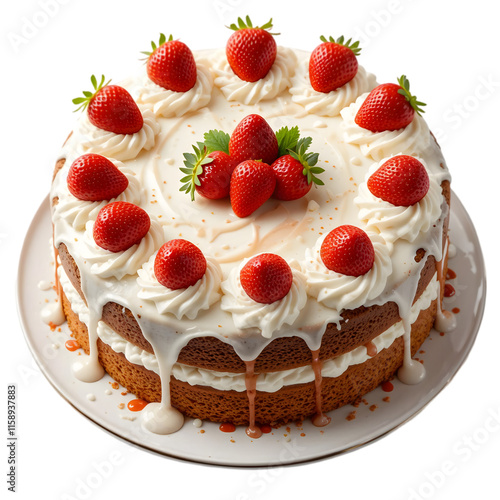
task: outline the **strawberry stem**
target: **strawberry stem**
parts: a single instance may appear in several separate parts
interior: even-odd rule
[[[237,20],[237,24],[235,23],[229,24],[231,25],[226,28],[236,31],[243,29],[247,29],[250,28],[268,30],[272,29],[273,25],[272,24],[272,18],[266,23],[261,26],[254,26],[249,16],[247,15],[244,20],[239,16]],[[269,33],[272,35],[278,35],[281,33]]]
[[[85,110],[88,106],[93,97],[104,87],[108,85],[112,80],[108,80],[105,84],[105,77],[103,74],[99,83],[97,83],[97,79],[94,74],[91,77],[91,82],[95,92],[87,91],[83,91],[84,97],[77,97],[72,100],[73,104],[80,105],[73,111],[76,112],[80,110]]]
[[[359,55],[362,49],[359,46],[359,41],[353,42],[351,37],[348,41],[344,41],[344,37],[343,35],[341,36],[336,40],[332,37],[331,36],[327,39],[324,35],[320,36],[320,40],[325,43],[329,43],[327,42],[334,43],[344,46],[350,49],[357,56]]]
[[[426,111],[422,109],[422,106],[426,106],[426,103],[417,100],[417,97],[412,95],[410,92],[410,83],[406,76],[407,75],[403,75],[397,79],[397,80],[401,88],[398,91],[398,93],[404,96],[410,104],[415,111],[420,115]]]
[[[166,36],[162,33],[160,33],[160,36],[158,45],[153,41],[151,41],[151,45],[152,49],[151,51],[141,51],[141,53],[146,55],[149,56],[158,48],[168,41],[174,41],[173,40],[173,36],[171,33],[169,36],[168,40],[167,40]]]

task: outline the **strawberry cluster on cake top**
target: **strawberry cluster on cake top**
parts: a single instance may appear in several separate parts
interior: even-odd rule
[[[238,218],[248,217],[271,198],[286,201],[299,199],[306,195],[313,185],[323,186],[323,167],[318,166],[319,154],[308,152],[312,137],[302,137],[298,125],[289,128],[285,126],[275,132],[261,115],[253,113],[244,117],[231,131],[211,129],[204,133],[204,140],[193,145],[194,153],[184,153],[180,191],[187,192],[195,203],[195,194],[213,200],[229,198],[232,211]],[[266,78],[275,63],[278,51],[274,36],[268,30],[272,29],[272,20],[261,27],[254,27],[248,16],[229,27],[234,31],[227,42],[226,55],[231,69],[240,81],[252,83]],[[84,97],[74,99],[74,103],[86,110],[89,122],[96,128],[119,135],[134,135],[144,127],[143,115],[137,103],[123,86],[106,84],[104,75],[99,83],[92,75],[93,92],[84,91]],[[357,126],[373,133],[391,132],[407,127],[424,105],[410,94],[408,78],[402,76],[397,83],[378,85],[371,91],[357,111],[354,121]],[[423,199],[429,188],[428,174],[423,164],[415,157],[401,154],[387,160],[366,182],[371,194],[396,206],[411,206]],[[310,55],[308,67],[310,86],[315,92],[327,95],[348,84],[358,75],[357,57],[361,50],[358,42],[321,36],[321,42]],[[162,34],[158,45],[152,42],[152,50],[147,53],[147,78],[168,93],[186,93],[196,85],[198,77],[195,56],[185,43]],[[128,186],[127,178],[107,157],[96,153],[89,153],[76,158],[68,173],[68,188],[77,199],[88,201],[98,201],[116,199]],[[137,244],[148,233],[150,225],[148,214],[136,205],[118,200],[102,208],[97,215],[92,234],[96,244],[107,251],[121,252]],[[362,229],[345,224],[331,231],[321,248],[321,260],[327,269],[351,276],[366,274],[374,264],[373,245]],[[203,276],[206,265],[202,252],[193,250],[191,241],[180,240],[164,244],[155,261],[155,275],[179,274],[162,280],[164,284],[179,281],[181,289],[192,285]],[[283,299],[290,287],[289,283],[281,293],[269,295],[276,298],[268,303]],[[267,262],[276,259],[276,255],[270,254],[256,259]],[[184,260],[182,266],[178,256],[174,266],[168,259],[174,259],[174,249]],[[291,276],[290,268],[282,266],[284,275]],[[358,265],[365,258],[366,265]]]

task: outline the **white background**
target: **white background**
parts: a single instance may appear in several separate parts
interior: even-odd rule
[[[492,498],[498,495],[498,469],[500,461],[500,424],[489,426],[491,414],[500,414],[499,370],[500,336],[495,310],[499,309],[497,232],[498,228],[499,136],[500,84],[498,21],[491,1],[459,2],[452,0],[380,0],[283,2],[254,0],[142,1],[27,0],[3,2],[0,8],[2,75],[0,83],[1,193],[0,241],[2,326],[2,397],[5,403],[8,382],[18,385],[18,498],[64,499],[84,497],[78,485],[96,471],[93,464],[116,459],[112,472],[87,494],[87,499],[160,495],[165,498],[244,499],[307,498],[321,493],[322,497],[405,499],[426,498],[471,498],[489,490]],[[230,33],[224,26],[249,13],[257,25],[273,17],[280,44],[312,51],[322,34],[359,38],[363,47],[360,62],[382,82],[389,81],[406,72],[418,97],[428,103],[426,119],[440,141],[453,177],[452,187],[470,213],[482,243],[488,274],[489,287],[486,311],[478,339],[466,363],[445,390],[416,418],[378,442],[343,456],[308,465],[270,470],[240,470],[192,465],[167,459],[133,448],[96,427],[61,398],[34,365],[17,318],[15,298],[17,268],[22,241],[33,216],[49,189],[54,160],[75,119],[71,99],[89,86],[89,75],[103,73],[117,82],[138,66],[139,51],[148,49],[150,40],[171,32],[194,49],[224,46]],[[6,491],[7,449],[1,446],[1,490]],[[468,454],[456,454],[457,447],[469,449]],[[441,473],[451,462],[452,472]]]

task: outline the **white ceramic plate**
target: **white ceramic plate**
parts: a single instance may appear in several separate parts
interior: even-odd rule
[[[486,286],[483,258],[475,230],[467,213],[457,197],[453,194],[450,235],[451,242],[456,248],[456,255],[449,261],[449,267],[458,275],[451,283],[456,290],[456,295],[445,300],[445,309],[460,308],[458,326],[454,332],[442,336],[434,330],[416,357],[424,360],[427,373],[425,380],[418,385],[406,386],[394,379],[394,390],[387,394],[380,387],[368,394],[357,408],[349,405],[329,413],[332,419],[330,425],[319,429],[306,420],[300,427],[294,424],[276,429],[256,440],[246,437],[244,426],[231,433],[220,432],[218,424],[204,422],[201,428],[194,427],[192,419],[187,419],[183,429],[166,437],[152,434],[142,429],[140,413],[128,411],[126,404],[135,397],[131,394],[122,395],[125,389],[111,389],[112,380],[107,374],[102,380],[90,384],[81,382],[72,375],[71,364],[82,351],[69,352],[63,344],[70,337],[67,325],[53,331],[41,321],[41,311],[47,301],[54,302],[57,294],[52,290],[44,291],[39,288],[39,282],[53,281],[53,260],[50,255],[49,239],[51,232],[49,201],[47,197],[36,214],[28,231],[21,254],[18,276],[18,308],[28,344],[42,371],[58,392],[71,404],[92,421],[120,438],[162,455],[193,462],[244,467],[284,465],[302,463],[336,455],[369,443],[395,429],[422,410],[449,382],[465,360],[475,340],[483,314]],[[346,419],[355,410],[355,419]],[[383,400],[389,396],[390,402]],[[121,402],[126,406],[120,409]]]

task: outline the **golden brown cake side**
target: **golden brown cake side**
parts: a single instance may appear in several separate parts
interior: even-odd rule
[[[350,366],[341,376],[333,378],[324,378],[321,387],[322,408],[325,413],[355,401],[392,377],[403,362],[403,339],[399,338],[388,348],[361,364]],[[248,424],[249,410],[247,392],[223,391],[209,387],[190,384],[177,380],[172,375],[170,382],[172,404],[187,416],[219,422],[231,422],[237,425]],[[278,425],[293,421],[300,421],[316,412],[315,400],[316,396],[314,381],[309,383],[286,386],[273,393],[258,391],[255,402],[256,422],[262,424]],[[125,387],[130,392],[147,401],[154,402],[161,401],[161,383],[158,375],[142,366],[129,362],[123,354],[117,352],[99,339],[98,344],[100,362],[113,379]],[[412,356],[417,352],[429,334],[436,314],[437,299],[425,310],[421,311],[416,321],[412,325],[411,334]],[[69,326],[84,351],[88,354],[88,335],[86,327],[72,310],[69,302],[63,294],[63,305]]]

